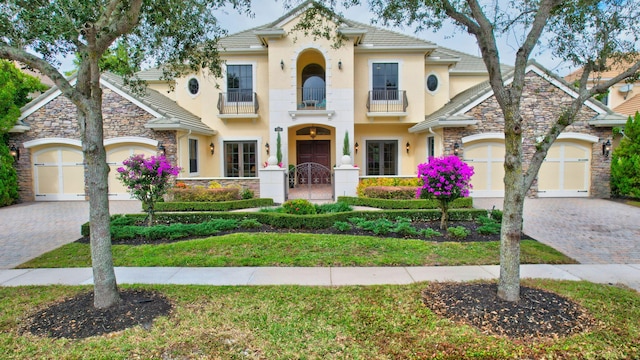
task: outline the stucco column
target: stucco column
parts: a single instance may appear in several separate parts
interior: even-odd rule
[[[277,160],[275,156],[270,156],[269,158],[267,167],[259,169],[260,187],[260,198],[272,198],[275,204],[281,204],[285,202],[286,181],[285,176],[286,168],[280,168],[277,164]]]
[[[339,196],[349,196],[353,197],[357,196],[357,188],[359,180],[359,168],[349,165],[344,165],[334,168],[335,191],[336,201]]]

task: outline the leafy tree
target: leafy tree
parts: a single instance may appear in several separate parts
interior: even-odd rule
[[[574,122],[585,101],[604,92],[613,85],[633,76],[640,70],[640,63],[635,56],[638,52],[640,17],[640,2],[633,0],[532,0],[514,1],[504,4],[497,2],[490,5],[474,0],[428,0],[424,1],[406,0],[369,0],[370,7],[384,23],[399,25],[415,25],[418,30],[440,28],[444,21],[450,21],[475,37],[488,72],[491,88],[504,116],[505,150],[505,191],[501,237],[500,272],[498,295],[502,299],[515,302],[520,298],[520,240],[522,229],[524,199],[550,147],[564,129]],[[557,117],[549,127],[542,141],[537,145],[535,154],[529,159],[523,159],[523,129],[526,125],[520,110],[525,81],[525,68],[538,43],[544,43],[545,50],[583,69],[576,91],[577,95],[566,108],[559,109]],[[512,36],[516,33],[517,48],[512,81],[507,82],[500,66],[500,51],[496,40],[497,36]],[[594,86],[587,88],[588,81],[593,72],[605,70],[607,66],[617,66],[626,63],[632,64],[612,79],[602,79]],[[359,4],[360,0],[350,0],[348,4]],[[336,1],[326,1],[333,6]]]
[[[20,115],[20,108],[31,100],[29,94],[36,91],[43,91],[47,88],[36,78],[26,74],[16,67],[12,62],[5,60],[0,60],[0,207],[10,205],[14,203],[18,200],[18,180],[16,170],[14,166],[14,159],[10,154],[7,132],[15,125]]]
[[[441,211],[441,218],[440,229],[447,229],[448,211],[449,203],[460,197],[468,197],[471,186],[470,181],[474,173],[473,168],[454,155],[452,156],[434,157],[429,159],[429,162],[418,165],[418,177],[422,180],[423,184],[417,190],[416,197],[421,198],[426,192],[439,201],[439,207]]]
[[[141,154],[136,154],[123,161],[124,166],[117,169],[118,175],[118,179],[126,186],[134,197],[142,202],[147,212],[147,226],[153,225],[153,218],[155,210],[155,203],[160,200],[167,191],[170,183],[171,177],[178,175],[180,168],[172,166],[170,162],[166,159],[164,155],[158,156],[152,156],[147,159]]]
[[[108,167],[103,142],[102,94],[100,84],[100,60],[117,40],[124,42],[128,49],[136,49],[139,55],[128,57],[128,74],[133,74],[143,60],[152,59],[163,67],[164,77],[168,79],[205,68],[215,76],[221,73],[216,43],[217,35],[224,33],[218,26],[214,13],[227,3],[240,11],[249,12],[250,0],[94,0],[82,1],[60,0],[38,1],[8,0],[0,4],[0,58],[15,60],[39,70],[50,78],[60,90],[77,108],[77,116],[86,166],[86,178],[90,208],[89,218],[91,226],[90,242],[94,282],[94,307],[106,308],[116,305],[120,300],[112,261],[107,188]],[[78,53],[79,62],[75,86],[71,84],[56,68],[56,57]],[[139,84],[127,75],[124,80],[131,85]]]
[[[129,48],[129,44],[124,41],[119,41],[111,47],[107,49],[99,61],[99,67],[103,72],[106,71],[114,73],[123,76],[129,76],[134,73],[141,70],[140,65],[141,59],[130,60],[131,57],[136,56],[141,56],[141,54],[134,49]],[[73,62],[75,67],[73,70],[65,72],[65,76],[70,76],[76,73],[81,61],[80,54],[76,52],[76,56]],[[132,63],[136,65],[133,67],[129,66]]]
[[[282,158],[283,156],[281,146],[281,137],[280,132],[277,133],[276,150],[276,156],[278,164],[282,167]]]
[[[629,197],[640,198],[640,113],[636,112],[635,117],[629,117],[624,129],[623,137],[619,145],[614,151],[612,155],[611,168],[611,185],[613,196]]]

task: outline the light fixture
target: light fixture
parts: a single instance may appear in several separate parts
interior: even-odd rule
[[[460,147],[459,143],[455,142],[453,147],[454,151],[454,155],[455,153],[456,157],[459,153]]]
[[[19,149],[14,145],[13,144],[10,148],[10,155],[15,159],[13,160],[17,162],[19,159]]]
[[[611,150],[611,143],[609,139],[605,142],[603,142],[602,147],[602,151],[605,158],[608,157],[609,154]]]
[[[212,142],[209,144],[210,148],[211,155],[214,155],[215,150],[215,146],[213,142]]]
[[[280,65],[281,69],[284,70],[284,67],[285,65],[283,60],[281,60]]]
[[[265,144],[266,154],[269,155],[270,155],[270,146],[268,142]]]
[[[341,71],[342,69],[342,62],[340,59],[338,63],[338,67]]]
[[[406,150],[407,154],[409,153],[410,149],[410,144],[408,141],[406,144]]]
[[[313,140],[315,138],[317,134],[317,130],[315,126],[311,126],[310,129],[310,136]]]
[[[359,149],[359,145],[358,142],[356,142],[354,147],[355,151],[356,155],[357,154]]]
[[[161,155],[165,155],[165,152],[166,150],[162,143],[163,142],[158,142],[158,146],[157,147],[158,151],[160,154]]]

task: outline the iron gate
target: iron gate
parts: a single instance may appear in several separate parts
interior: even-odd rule
[[[334,174],[330,168],[318,163],[310,162],[297,165],[289,171],[288,178],[289,188],[288,199],[328,200],[334,200],[334,183],[333,178]]]

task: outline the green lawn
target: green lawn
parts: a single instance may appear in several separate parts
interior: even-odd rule
[[[637,292],[616,287],[582,282],[535,281],[527,280],[522,285],[542,287],[570,298],[586,307],[600,324],[588,332],[563,338],[540,338],[512,339],[484,334],[469,326],[459,325],[435,315],[422,304],[420,296],[424,283],[398,286],[330,287],[275,286],[263,287],[157,286],[136,287],[162,291],[175,304],[171,316],[157,319],[148,331],[139,326],[115,333],[79,340],[53,340],[20,333],[25,317],[46,305],[91,288],[63,286],[0,288],[0,358],[5,359],[325,359],[422,359],[429,358],[456,359],[475,358],[488,359],[557,358],[630,359],[640,357],[640,297]]]
[[[360,236],[302,234],[237,233],[228,235],[164,244],[135,246],[113,245],[114,266],[147,267],[173,266],[196,267],[245,266],[417,266],[442,265],[482,265],[499,264],[499,242],[459,243],[455,242],[439,243],[426,241]],[[88,244],[70,243],[19,266],[23,268],[76,267],[90,267],[90,252]],[[523,240],[521,246],[521,262],[525,264],[538,263],[554,264],[575,263],[572,259],[545,245],[535,241]]]

